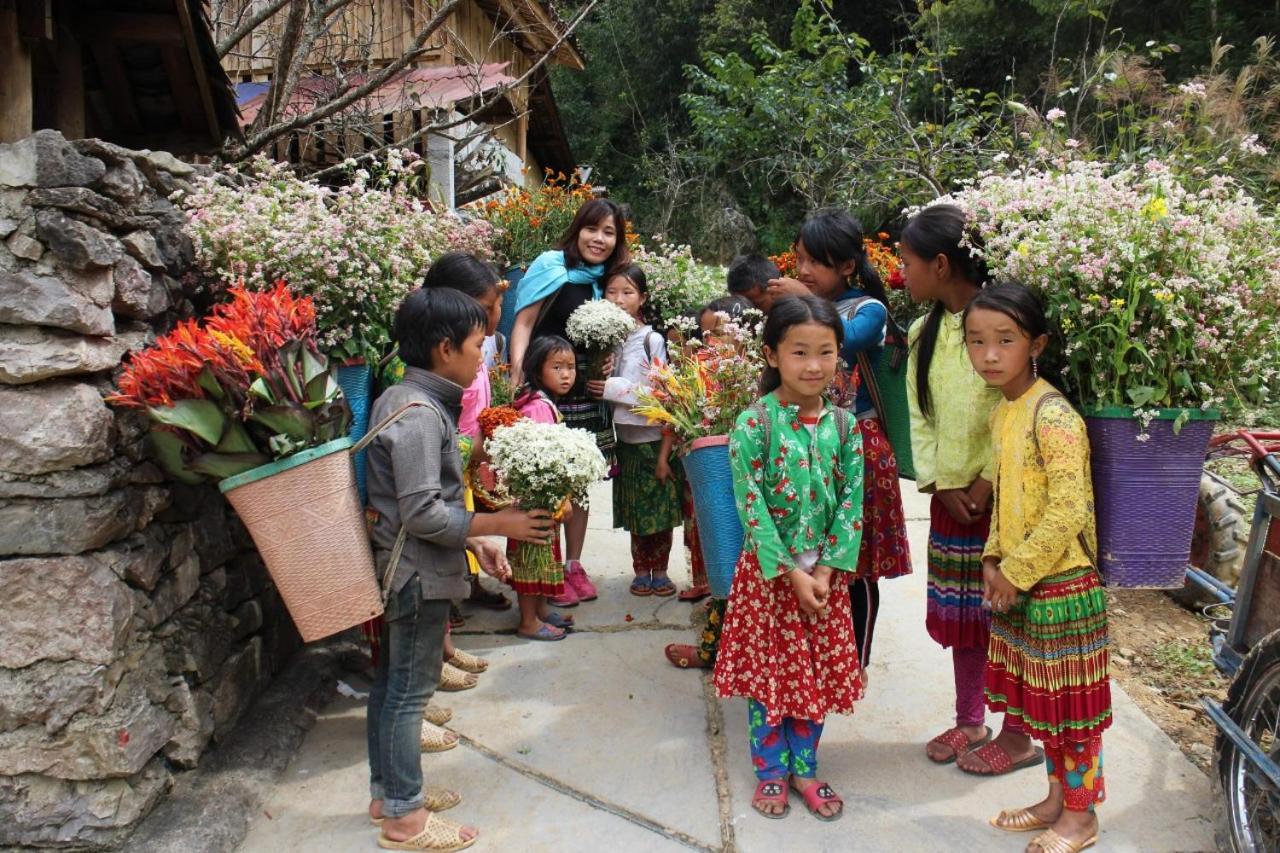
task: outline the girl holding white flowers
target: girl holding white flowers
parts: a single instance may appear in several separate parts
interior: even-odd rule
[[[674,529],[682,524],[682,478],[678,467],[673,470],[659,454],[662,443],[662,427],[651,425],[646,417],[632,413],[632,407],[640,404],[635,391],[647,385],[649,369],[654,366],[668,363],[665,340],[646,319],[647,283],[643,269],[633,264],[609,277],[604,298],[632,316],[635,328],[617,350],[613,375],[605,382],[603,398],[613,404],[618,443],[616,447],[619,473],[613,480],[613,516],[615,526],[625,528],[630,534],[634,579],[629,590],[636,596],[656,595],[666,597],[676,592],[667,574]]]

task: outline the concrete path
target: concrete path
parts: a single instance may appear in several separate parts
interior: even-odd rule
[[[1001,808],[1029,804],[1042,796],[1046,781],[1037,769],[983,782],[927,761],[922,744],[950,722],[953,700],[950,659],[923,631],[926,504],[904,481],[916,575],[882,584],[882,606],[868,694],[853,717],[830,717],[823,740],[821,774],[845,796],[847,814],[839,823],[818,823],[795,798],[787,820],[764,820],[749,810],[754,781],[747,756],[743,700],[715,700],[700,673],[673,669],[661,655],[665,643],[690,641],[691,605],[628,596],[629,554],[625,534],[609,529],[607,486],[597,489],[585,562],[601,582],[601,599],[573,610],[581,631],[561,643],[530,643],[513,638],[511,614],[471,613],[458,645],[487,657],[492,665],[476,690],[437,697],[456,711],[452,727],[464,737],[458,749],[422,758],[429,784],[453,786],[465,802],[447,816],[478,825],[483,832],[474,850],[569,853],[675,851],[930,851],[947,850],[1020,851],[1028,838],[996,832],[985,820]],[[342,698],[325,710],[241,846],[246,853],[377,850],[376,833],[364,817],[367,800],[363,704]],[[1100,811],[1103,832],[1097,849],[1111,851],[1212,851],[1210,784],[1114,683],[1116,722],[1105,739],[1109,800]]]

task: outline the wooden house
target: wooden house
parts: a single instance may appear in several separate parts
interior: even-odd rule
[[[539,0],[463,0],[407,66],[351,108],[276,143],[270,151],[277,158],[323,167],[401,140],[431,161],[433,180],[450,203],[462,203],[497,188],[500,182],[527,183],[540,180],[544,169],[571,172],[575,165],[554,100],[547,71],[552,63],[581,70],[584,58],[550,3]],[[316,40],[307,59],[305,76],[275,118],[303,115],[338,92],[349,90],[405,55],[441,3],[422,0],[357,0]],[[241,93],[242,124],[250,129],[268,95],[266,86],[276,68],[276,46],[285,23],[282,12],[241,41],[223,59],[223,65]],[[234,31],[233,22],[253,7],[254,0],[224,0],[225,13],[215,16],[215,39],[224,37],[219,28]],[[463,162],[483,143],[488,169],[464,175]],[[442,133],[422,132],[434,119],[471,116],[471,120]],[[538,60],[549,53],[548,60],[530,74]]]
[[[211,153],[241,134],[233,88],[218,61],[208,25],[204,0],[0,0],[0,142],[14,141],[44,128],[58,129],[68,138],[96,137],[130,147],[158,148],[180,153]]]

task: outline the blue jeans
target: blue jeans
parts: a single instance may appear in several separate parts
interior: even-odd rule
[[[381,636],[381,653],[367,707],[367,732],[371,798],[383,800],[383,814],[389,817],[399,817],[417,810],[424,802],[420,744],[424,709],[438,684],[441,673],[449,604],[448,600],[423,600],[420,580],[416,573],[388,603]]]

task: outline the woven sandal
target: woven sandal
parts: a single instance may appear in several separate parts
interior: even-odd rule
[[[468,673],[446,662],[442,668],[438,689],[447,692],[458,692],[471,689],[477,686],[478,681],[473,674]]]
[[[453,717],[453,713],[451,709],[428,703],[423,712],[423,719],[432,724],[438,726],[442,726],[448,723]]]
[[[970,750],[988,743],[992,737],[992,731],[989,727],[985,727],[985,736],[975,741],[970,741],[959,727],[952,727],[934,738],[926,744],[926,756],[936,764],[944,765],[954,763],[959,756]],[[928,753],[928,746],[936,743],[948,747],[952,750],[951,756],[941,759],[935,758]]]
[[[447,751],[456,748],[459,742],[456,736],[451,740],[449,738],[450,732],[429,722],[423,721],[420,742],[421,752],[432,753]]]
[[[777,820],[784,818],[789,814],[790,810],[786,779],[770,779],[760,780],[757,785],[752,800],[752,808],[765,818]],[[761,809],[759,804],[780,804],[784,807],[781,812],[777,813],[768,812]]]
[[[1029,846],[1034,846],[1044,853],[1078,853],[1095,845],[1098,839],[1096,834],[1078,844],[1062,836],[1052,829],[1049,829],[1032,840]]]
[[[379,833],[378,844],[384,849],[418,851],[430,851],[434,853],[452,853],[471,847],[477,839],[464,839],[461,834],[462,826],[442,818],[429,811],[427,820],[422,832],[404,841],[396,841],[389,838],[383,833]]]
[[[1002,810],[999,814],[989,820],[989,824],[998,829],[1009,832],[1025,832],[1041,830],[1049,828],[1051,824],[1042,820],[1034,815],[1029,809],[1021,808],[1009,810]]]
[[[844,813],[844,805],[842,800],[826,782],[818,782],[802,790],[796,785],[793,778],[792,787],[802,798],[809,813],[816,818],[825,822],[832,822],[840,819]],[[818,810],[823,806],[830,803],[837,803],[842,808],[833,815],[824,815]]]
[[[461,794],[447,789],[430,787],[425,790],[423,806],[430,812],[441,812],[455,807],[461,803],[462,799]],[[371,817],[369,822],[380,827],[386,818],[381,817],[375,818]]]
[[[448,659],[447,663],[470,674],[480,674],[487,670],[489,663],[487,660],[471,654],[461,649],[456,649],[452,657]]]
[[[1034,748],[1034,754],[1018,762],[1014,763],[1006,750],[994,740],[972,751],[975,757],[985,762],[988,766],[987,770],[970,770],[958,764],[960,770],[971,775],[982,776],[991,776],[1004,775],[1018,770],[1044,765],[1044,751],[1038,747]]]

